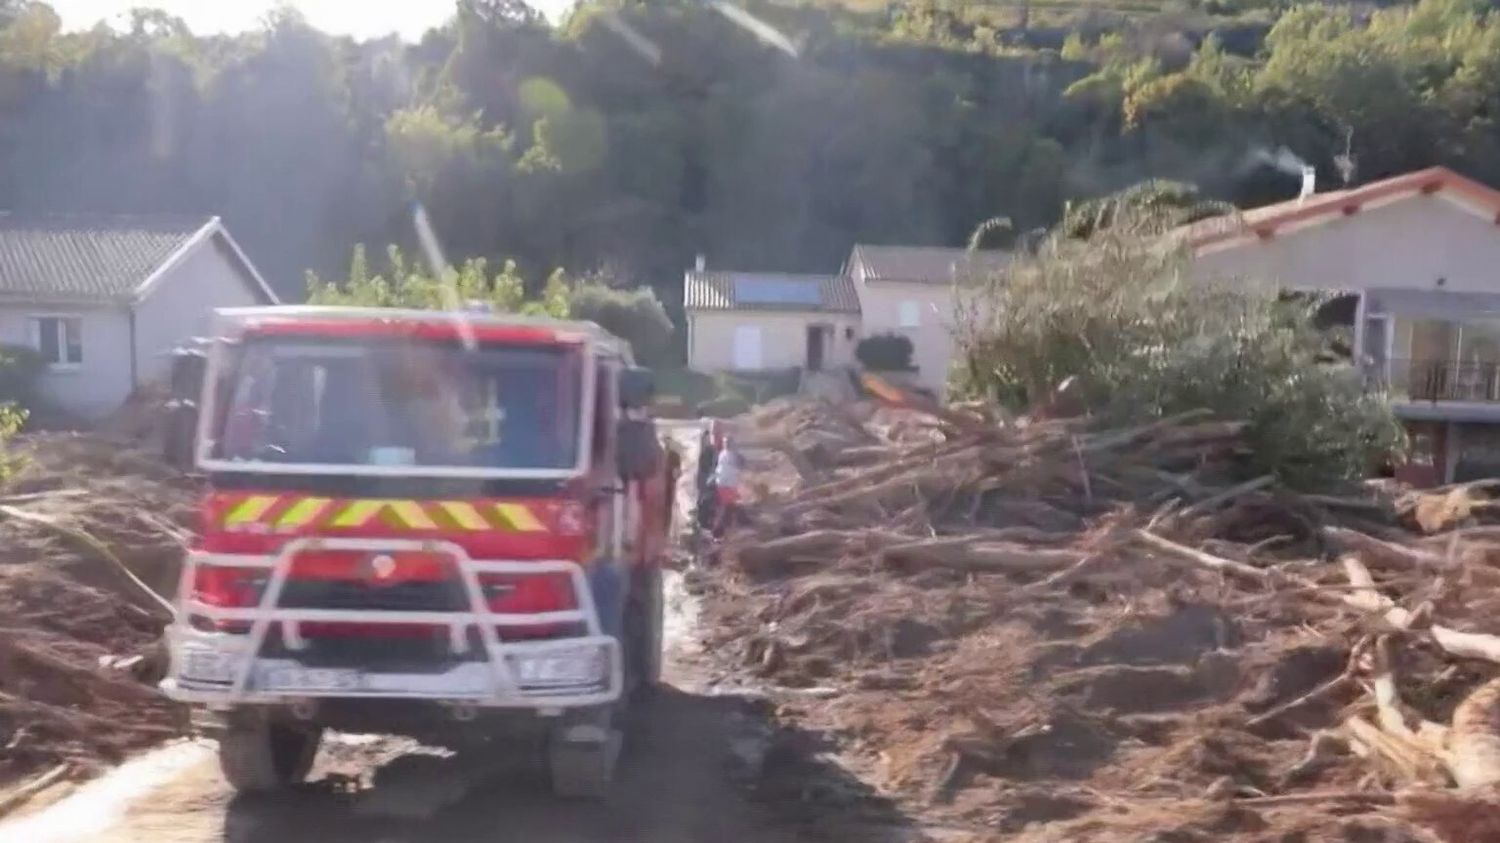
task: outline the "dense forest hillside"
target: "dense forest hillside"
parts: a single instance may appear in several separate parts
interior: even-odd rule
[[[218,213],[282,292],[300,296],[306,269],[338,278],[355,243],[412,245],[414,202],[424,205],[450,257],[512,258],[535,287],[555,268],[657,287],[670,306],[679,299],[680,272],[701,251],[714,266],[832,271],[855,241],[958,244],[983,219],[1005,215],[1017,233],[1056,222],[1068,202],[1155,177],[1191,182],[1209,196],[1247,203],[1294,194],[1301,161],[1317,165],[1324,189],[1440,162],[1500,184],[1500,20],[1477,0],[1424,0],[1416,6],[1322,5],[1282,9],[1256,0],[1044,0],[992,3],[933,0],[741,0],[587,0],[555,27],[518,0],[459,0],[451,23],[411,45],[392,40],[359,43],[317,32],[289,11],[272,15],[259,33],[204,38],[161,12],[138,11],[126,31],[65,32],[45,2],[0,1],[0,207],[31,211]]]

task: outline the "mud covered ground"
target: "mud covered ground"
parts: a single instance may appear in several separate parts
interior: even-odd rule
[[[172,593],[181,557],[181,539],[193,518],[194,483],[149,456],[112,440],[74,434],[43,434],[25,438],[16,450],[24,456],[23,468],[0,491],[0,748],[0,790],[22,778],[66,764],[66,778],[82,779],[123,760],[129,753],[185,733],[185,715],[148,686],[158,665],[155,648],[165,617],[161,607],[123,574],[126,569],[158,593]]]
[[[720,670],[718,655],[701,647],[698,575],[669,576],[666,683],[641,713],[642,731],[627,745],[616,790],[601,804],[559,801],[546,789],[546,776],[531,757],[489,753],[453,754],[387,736],[330,735],[309,783],[273,797],[237,797],[222,780],[210,741],[170,742],[150,752],[131,752],[169,737],[141,727],[175,723],[173,710],[157,700],[142,700],[137,709],[105,708],[109,724],[75,713],[69,723],[86,722],[78,748],[50,736],[48,754],[25,765],[32,771],[57,758],[79,758],[91,771],[127,755],[133,759],[76,789],[58,785],[0,824],[0,843],[452,843],[520,839],[549,843],[643,840],[665,843],[706,841],[915,840],[919,831],[869,793],[854,800],[862,810],[825,812],[821,793],[861,794],[866,788],[834,760],[816,754],[821,736],[775,725],[766,696]],[[111,587],[83,588],[76,579],[65,580],[56,599],[72,608],[53,617],[38,588],[58,572],[41,564],[6,585],[30,635],[47,635],[42,652],[78,652],[77,665],[151,642],[151,624],[126,608]],[[676,434],[689,461],[679,500],[679,521],[690,520],[697,426],[685,425]],[[52,547],[49,540],[27,533],[34,546],[7,558],[16,566]],[[133,458],[121,457],[106,482],[133,489],[141,484],[117,479]],[[176,512],[175,492],[153,501],[157,512]],[[149,528],[121,519],[127,534],[154,535]],[[86,472],[73,472],[66,482],[87,482]],[[74,452],[66,460],[98,457]]]
[[[923,439],[903,440],[901,430],[925,420],[907,415],[788,404],[742,418],[736,439],[747,444],[752,528],[729,538],[718,562],[703,573],[703,633],[727,680],[762,682],[782,734],[795,737],[800,756],[836,759],[862,788],[818,787],[800,807],[823,818],[885,816],[957,839],[1071,843],[1322,843],[1468,843],[1500,839],[1500,803],[1490,787],[1457,792],[1436,760],[1363,752],[1345,730],[1352,717],[1373,717],[1370,688],[1383,671],[1410,723],[1449,724],[1458,705],[1496,676],[1494,663],[1448,656],[1421,634],[1384,635],[1391,627],[1338,601],[1349,588],[1338,566],[1319,553],[1318,513],[1280,495],[1249,496],[1173,527],[1181,539],[1232,557],[1244,568],[1232,576],[1133,540],[1150,511],[1085,500],[1108,483],[1106,456],[1091,454],[1093,491],[1080,479],[1078,450],[1058,449],[1051,458],[1007,456],[974,475],[988,491],[974,501],[926,474],[903,486],[887,473],[904,449],[930,448]],[[1382,570],[1380,585],[1412,607],[1429,597],[1439,617],[1459,618],[1476,633],[1492,630],[1490,561],[1480,560],[1464,574]],[[991,535],[1026,535],[1024,542],[982,544],[989,556],[950,552]],[[1365,644],[1376,641],[1395,655],[1381,668]],[[883,551],[895,542],[908,542],[906,557]],[[1001,515],[974,522],[988,507]]]

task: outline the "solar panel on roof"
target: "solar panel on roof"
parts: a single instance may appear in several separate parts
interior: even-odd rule
[[[736,304],[797,305],[817,306],[822,303],[821,284],[817,279],[801,279],[754,277],[734,278],[734,296]]]

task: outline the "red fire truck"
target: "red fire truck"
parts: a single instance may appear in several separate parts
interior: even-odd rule
[[[350,308],[277,307],[221,310],[200,377],[201,395],[177,402],[192,417],[195,463],[208,480],[199,535],[182,571],[176,622],[167,631],[171,658],[166,694],[197,707],[218,737],[223,773],[238,790],[270,790],[305,778],[325,729],[402,734],[458,747],[504,741],[491,751],[512,753],[527,741],[545,751],[557,794],[594,797],[606,791],[622,739],[622,706],[659,677],[662,611],[660,564],[666,549],[672,471],[645,407],[651,398],[650,373],[633,366],[628,345],[592,324],[481,314]]]

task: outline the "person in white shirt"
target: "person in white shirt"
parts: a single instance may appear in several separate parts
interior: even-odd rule
[[[713,473],[713,480],[716,502],[713,533],[720,536],[732,515],[731,510],[738,506],[740,498],[739,489],[739,474],[741,466],[741,457],[726,436],[719,450]]]

